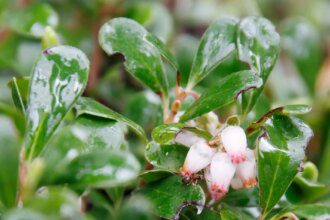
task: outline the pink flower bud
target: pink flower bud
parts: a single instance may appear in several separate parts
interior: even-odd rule
[[[245,161],[246,157],[246,153],[247,141],[246,136],[244,131],[241,127],[237,126],[230,126],[232,125],[225,127],[221,132],[221,140],[224,147],[226,151],[230,157],[232,162],[236,164],[241,163],[239,162]]]
[[[256,185],[256,161],[253,150],[247,149],[246,152],[247,150],[246,156],[247,154],[247,159],[243,162],[237,165],[237,176],[241,179],[243,187],[244,188],[252,187]]]
[[[190,147],[194,144],[200,141],[204,141],[204,139],[194,133],[190,131],[184,130],[180,130],[176,135],[174,139],[174,141],[188,147]]]
[[[212,199],[217,200],[222,198],[225,194],[221,192],[213,191],[212,190],[212,179],[210,171],[210,166],[207,166],[204,170],[204,176],[207,186],[208,189],[210,193]]]
[[[221,152],[218,152],[213,156],[210,167],[211,176],[212,180],[211,189],[212,192],[224,193],[225,194],[228,190],[231,181],[235,173],[236,167],[231,161],[230,157],[225,153]]]
[[[187,177],[191,176],[193,174],[198,172],[209,165],[211,161],[212,157],[216,152],[216,149],[209,147],[209,146],[204,139],[203,141],[199,141],[191,146],[190,150],[189,150],[184,163],[183,167],[180,168],[181,174]]]

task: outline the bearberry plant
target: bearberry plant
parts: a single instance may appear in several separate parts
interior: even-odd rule
[[[242,19],[222,18],[213,22],[202,36],[188,77],[184,80],[176,58],[163,42],[136,21],[123,17],[114,18],[103,24],[99,31],[99,45],[111,60],[116,54],[121,54],[126,71],[149,90],[148,94],[161,104],[162,121],[154,128],[144,128],[98,101],[83,94],[89,78],[90,65],[87,56],[78,48],[59,44],[56,34],[49,26],[41,35],[44,49],[35,63],[30,77],[20,78],[14,77],[9,83],[16,108],[8,111],[15,116],[17,127],[24,139],[21,148],[2,147],[0,156],[1,172],[0,189],[0,215],[5,219],[159,219],[298,219],[298,215],[307,219],[330,216],[330,208],[321,204],[312,204],[315,198],[324,193],[324,185],[317,182],[317,175],[314,165],[306,161],[305,150],[314,132],[299,117],[311,110],[307,105],[275,106],[262,116],[253,111],[263,92],[269,76],[278,58],[280,47],[280,37],[271,22],[262,17],[249,16]],[[198,87],[210,74],[224,65],[229,66],[234,62],[240,63],[241,68],[236,71],[218,75],[212,86]],[[299,206],[300,186],[307,183],[307,198],[309,202]],[[144,158],[137,158],[134,151],[134,145],[142,143],[145,147]],[[129,142],[124,139],[128,129],[134,132],[139,141]],[[27,27],[16,26],[22,32]],[[171,76],[175,83],[168,83]]]

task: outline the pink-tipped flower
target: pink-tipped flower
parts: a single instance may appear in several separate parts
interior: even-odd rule
[[[183,167],[180,168],[181,174],[184,176],[189,177],[193,174],[198,172],[206,167],[210,164],[212,157],[216,152],[216,149],[212,148],[207,144],[205,140],[201,141],[199,141],[191,146],[190,150],[189,150],[184,163]]]
[[[188,147],[190,147],[194,144],[200,141],[203,141],[204,139],[194,133],[190,131],[184,130],[180,130],[176,135],[174,139],[174,141]]]
[[[214,191],[212,191],[212,179],[210,171],[210,166],[207,166],[204,170],[204,176],[207,186],[208,189],[212,199],[217,200],[222,198],[225,194],[225,193]]]
[[[221,152],[218,152],[213,156],[210,167],[211,178],[212,180],[211,187],[211,191],[215,193],[221,193],[225,194],[227,192],[232,179],[235,173],[236,167],[231,161],[230,157],[225,153]]]
[[[247,139],[244,131],[241,127],[237,126],[231,126],[231,125],[226,127],[222,130],[220,134],[222,143],[226,151],[230,157],[232,162],[236,164],[238,164],[244,161],[245,161],[246,157]]]
[[[240,163],[237,167],[237,176],[241,179],[243,188],[247,188],[252,187],[256,185],[256,161],[253,150],[247,149],[247,158],[244,162]]]

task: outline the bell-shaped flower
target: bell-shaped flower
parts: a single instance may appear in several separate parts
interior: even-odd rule
[[[230,184],[233,189],[238,190],[236,189],[241,189],[243,186],[241,179],[235,175],[233,179],[232,179]]]
[[[256,185],[256,173],[257,175],[256,166],[256,161],[255,156],[253,150],[247,149],[246,151],[247,159],[243,162],[237,165],[237,176],[241,179],[243,188],[245,188],[252,187]]]
[[[183,167],[180,168],[181,174],[184,176],[189,177],[193,174],[198,172],[206,167],[210,164],[212,157],[216,152],[216,149],[209,146],[205,140],[201,141],[199,141],[192,145],[187,154]]]
[[[207,186],[208,190],[210,193],[212,199],[217,200],[221,198],[226,194],[221,192],[216,191],[212,191],[212,179],[210,169],[210,165],[208,166],[204,169],[204,176]]]
[[[246,135],[244,131],[241,127],[229,125],[229,126],[225,127],[220,133],[221,137],[221,141],[223,146],[230,157],[232,162],[236,164],[238,164],[246,160],[246,154],[247,142]]]
[[[227,153],[219,152],[213,156],[210,167],[211,179],[211,191],[214,193],[221,193],[225,194],[227,192],[232,179],[234,176],[236,170],[236,166],[232,163],[230,158]]]
[[[180,130],[175,136],[174,141],[177,143],[179,143],[185,146],[190,147],[194,144],[200,141],[203,141],[204,139],[194,133],[190,131],[184,130]]]

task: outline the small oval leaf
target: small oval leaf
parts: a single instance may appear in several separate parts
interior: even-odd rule
[[[67,113],[82,93],[87,83],[89,68],[89,62],[85,54],[81,51],[73,47],[67,46],[56,46],[43,51],[35,66],[31,76],[30,85],[28,96],[27,112],[26,116],[27,126],[27,132],[25,138],[25,144],[27,156],[29,159],[36,157],[41,151]]]

